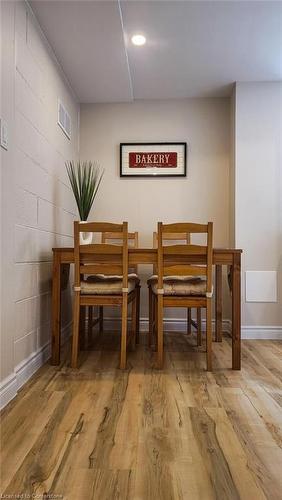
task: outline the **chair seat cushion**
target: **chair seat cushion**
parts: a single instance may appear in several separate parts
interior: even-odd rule
[[[95,295],[121,295],[123,286],[121,276],[107,276],[102,274],[98,274],[100,275],[88,276],[86,280],[81,281],[81,294],[88,295],[88,294]],[[132,292],[139,283],[139,279],[136,274],[128,275],[128,293]]]
[[[94,276],[105,278],[103,279],[108,279],[112,280],[113,279],[117,279],[122,280],[123,278],[123,276],[121,275],[109,275],[101,274],[97,274]],[[128,275],[128,279],[135,279],[139,281],[138,275],[135,273],[129,273]]]
[[[164,295],[187,296],[206,296],[207,286],[206,279],[202,277],[180,276],[165,276],[163,279],[163,285]],[[154,275],[147,281],[148,285],[152,287],[153,294],[157,294],[158,284],[158,276]]]

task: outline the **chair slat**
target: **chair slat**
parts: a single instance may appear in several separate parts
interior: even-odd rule
[[[164,256],[164,261],[166,265],[180,264],[187,265],[192,265],[190,264],[198,265],[202,265],[200,264],[206,265],[207,261],[207,255],[191,254],[168,255],[170,254]]]
[[[165,238],[162,239],[169,240],[173,240],[177,241],[178,240],[182,240],[186,242],[187,243],[189,243],[189,234],[184,232],[184,233],[179,232],[177,233],[166,233]]]
[[[121,232],[117,233],[109,232],[103,232],[102,235],[101,241],[102,243],[106,243],[110,240],[113,244],[117,245],[118,244],[123,244],[123,233]],[[132,248],[138,248],[138,232],[132,232],[128,233],[128,245]],[[130,270],[131,270],[136,273],[138,273],[138,264],[135,264],[130,266]]]
[[[164,277],[165,276],[172,276],[176,275],[183,276],[206,276],[207,274],[207,267],[205,266],[193,266],[177,264],[175,265],[170,265],[168,266],[164,265],[163,270]]]
[[[98,264],[81,265],[80,268],[80,273],[88,275],[93,274],[117,275],[122,275],[123,271],[123,269],[122,265],[114,264],[102,264]]]
[[[80,262],[83,263],[94,263],[96,264],[101,263],[117,264],[121,262],[121,255],[119,254],[80,254]]]
[[[112,254],[121,255],[123,251],[122,245],[106,244],[101,243],[101,244],[80,245],[79,250],[80,250],[80,254],[90,254],[103,255],[101,254],[107,255]]]
[[[165,233],[174,233],[178,232],[195,233],[206,233],[208,228],[208,224],[187,223],[174,223],[170,224],[163,224],[162,227],[162,232]],[[166,239],[166,236],[163,238]]]
[[[195,245],[184,245],[178,244],[176,245],[164,246],[163,249],[164,256],[173,254],[178,255],[206,255],[207,253],[207,246]]]
[[[100,233],[101,232],[105,232],[122,233],[123,228],[123,224],[118,224],[102,222],[88,222],[84,223],[79,223],[78,226],[78,231],[81,232],[96,232]]]
[[[121,232],[106,232],[104,233],[103,234],[103,243],[108,239],[115,239],[113,240],[123,239],[123,233]],[[129,232],[128,235],[128,240],[135,240],[136,236],[137,235],[133,232]]]

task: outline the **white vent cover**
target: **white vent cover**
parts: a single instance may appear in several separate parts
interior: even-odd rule
[[[68,138],[69,140],[71,137],[71,119],[69,114],[64,106],[60,100],[58,100],[58,123],[61,128],[65,134]]]

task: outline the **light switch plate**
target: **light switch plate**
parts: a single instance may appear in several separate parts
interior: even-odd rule
[[[8,150],[8,125],[6,121],[1,118],[0,131],[0,141],[1,145],[4,149]]]
[[[277,271],[246,271],[246,302],[277,302]]]

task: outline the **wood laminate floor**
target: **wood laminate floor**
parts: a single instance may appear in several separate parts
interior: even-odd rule
[[[124,372],[116,369],[118,360],[118,336],[105,333],[100,339],[96,338],[91,349],[82,353],[80,370],[70,370],[68,352],[60,367],[53,367],[48,364],[41,368],[2,413],[1,418],[1,495],[36,495],[35,498],[62,498],[66,500],[110,500],[115,499],[162,500],[183,499],[187,500],[234,499],[256,500],[265,499],[282,500],[282,403],[281,364],[282,344],[277,341],[242,341],[242,372],[235,372],[225,367],[231,367],[231,354],[230,339],[226,336],[221,344],[213,344],[214,356],[214,372],[205,372],[205,352],[199,352],[192,337],[176,333],[166,335],[166,357],[165,368],[162,372],[152,369],[153,354],[142,345],[129,354],[129,369]]]

